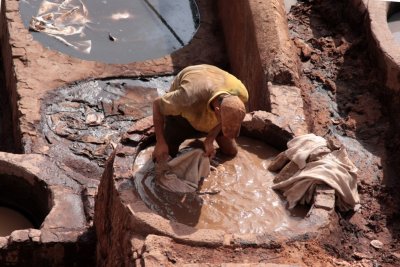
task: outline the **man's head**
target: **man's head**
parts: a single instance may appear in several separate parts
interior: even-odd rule
[[[237,96],[229,95],[220,95],[219,98],[219,106],[216,110],[217,117],[219,117],[221,123],[223,135],[229,138],[237,138],[240,132],[240,127],[243,120],[245,116],[246,112],[244,104],[241,99]]]

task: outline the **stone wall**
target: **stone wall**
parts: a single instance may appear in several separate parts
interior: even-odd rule
[[[381,101],[385,103],[390,118],[391,130],[387,139],[390,140],[390,149],[393,154],[390,160],[392,166],[400,166],[398,156],[394,156],[400,151],[400,122],[398,116],[400,109],[400,44],[395,39],[388,26],[387,19],[390,12],[394,11],[394,5],[398,5],[399,3],[380,1],[352,0],[351,2],[353,13],[357,13],[357,16],[361,17],[368,39],[368,47],[371,57],[380,71],[379,75],[382,82],[382,86],[376,94],[381,97]],[[394,167],[399,171],[400,167]]]
[[[3,197],[6,196],[8,201],[13,201],[28,213],[32,211],[36,228],[17,230],[13,231],[10,235],[0,238],[0,266],[93,266],[95,255],[95,238],[93,230],[84,213],[84,209],[81,197],[82,191],[82,186],[67,175],[44,156],[31,154],[25,154],[19,155],[0,152],[0,178],[4,179],[1,184],[7,188],[8,193],[1,192]],[[10,198],[11,193],[16,195]]]
[[[250,98],[248,105],[249,111],[260,110],[270,110],[270,104],[267,81],[276,84],[297,85],[299,77],[297,62],[297,57],[292,47],[292,43],[289,36],[286,14],[284,8],[283,1],[279,0],[269,1],[241,0],[234,1],[226,0],[219,0],[218,3],[219,16],[224,30],[225,41],[231,67],[231,71],[245,84],[249,91]]]
[[[97,266],[129,266],[129,262],[135,262],[132,258],[134,252],[130,241],[133,235],[132,231],[135,227],[130,226],[129,213],[126,209],[127,207],[120,202],[119,195],[115,187],[114,180],[114,172],[113,168],[115,155],[115,152],[108,161],[100,184],[95,207],[95,221],[96,233],[98,237],[97,252]]]

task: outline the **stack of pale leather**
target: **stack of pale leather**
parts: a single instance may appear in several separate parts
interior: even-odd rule
[[[360,201],[357,189],[357,168],[350,160],[344,147],[340,145],[334,144],[319,136],[312,134],[307,134],[293,138],[287,144],[288,149],[278,155],[269,167],[269,170],[279,172],[274,179],[274,185],[272,188],[282,191],[288,202],[290,208],[295,207],[298,203],[303,204],[311,204],[316,186],[319,184],[326,184],[335,189],[336,195],[336,205],[340,210],[345,211],[358,208]]]

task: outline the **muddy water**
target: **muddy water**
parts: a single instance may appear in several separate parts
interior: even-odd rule
[[[239,146],[239,154],[233,159],[229,159],[217,154],[216,163],[216,168],[212,170],[210,176],[203,181],[200,192],[207,194],[179,195],[165,192],[155,185],[154,176],[154,165],[150,159],[153,146],[140,152],[134,164],[135,176],[135,185],[143,201],[152,209],[164,217],[199,228],[214,229],[221,229],[229,232],[252,233],[262,233],[277,230],[293,230],[301,219],[305,216],[306,210],[296,210],[291,214],[285,207],[285,203],[271,187],[274,175],[267,170],[268,165],[278,151],[258,141],[242,137],[238,140]],[[294,216],[295,212],[299,217]]]
[[[9,235],[15,230],[31,228],[35,228],[34,227],[30,221],[20,213],[12,209],[5,207],[1,207],[0,205],[0,236],[5,236]]]
[[[126,63],[156,58],[169,54],[187,44],[192,38],[198,26],[198,10],[193,0],[176,0],[172,1],[156,0],[104,0],[70,1],[65,5],[68,1],[53,0],[57,7],[62,3],[66,6],[76,8],[67,15],[76,15],[76,19],[70,20],[66,26],[61,23],[61,27],[70,26],[77,32],[73,34],[67,33],[67,28],[64,34],[57,35],[56,38],[42,32],[31,32],[34,38],[45,46],[50,48],[75,57],[109,63]],[[24,25],[28,28],[32,18],[42,14],[39,10],[48,10],[55,14],[59,11],[47,2],[45,7],[42,0],[25,0],[20,2],[20,10]],[[53,25],[49,25],[53,29]]]
[[[398,43],[400,43],[400,12],[399,12],[392,14],[388,19],[388,24],[389,28],[393,35],[393,36]]]

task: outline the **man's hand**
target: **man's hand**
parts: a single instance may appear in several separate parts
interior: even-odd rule
[[[210,157],[208,158],[212,158],[214,157],[216,152],[214,147],[213,144],[214,141],[220,132],[221,130],[221,124],[218,124],[209,132],[205,140],[204,141],[204,146],[205,154],[203,155]]]
[[[215,140],[207,140],[207,138],[204,142],[204,149],[205,151],[204,156],[206,156],[210,158],[211,160],[214,157],[216,152],[214,147],[213,142]]]

